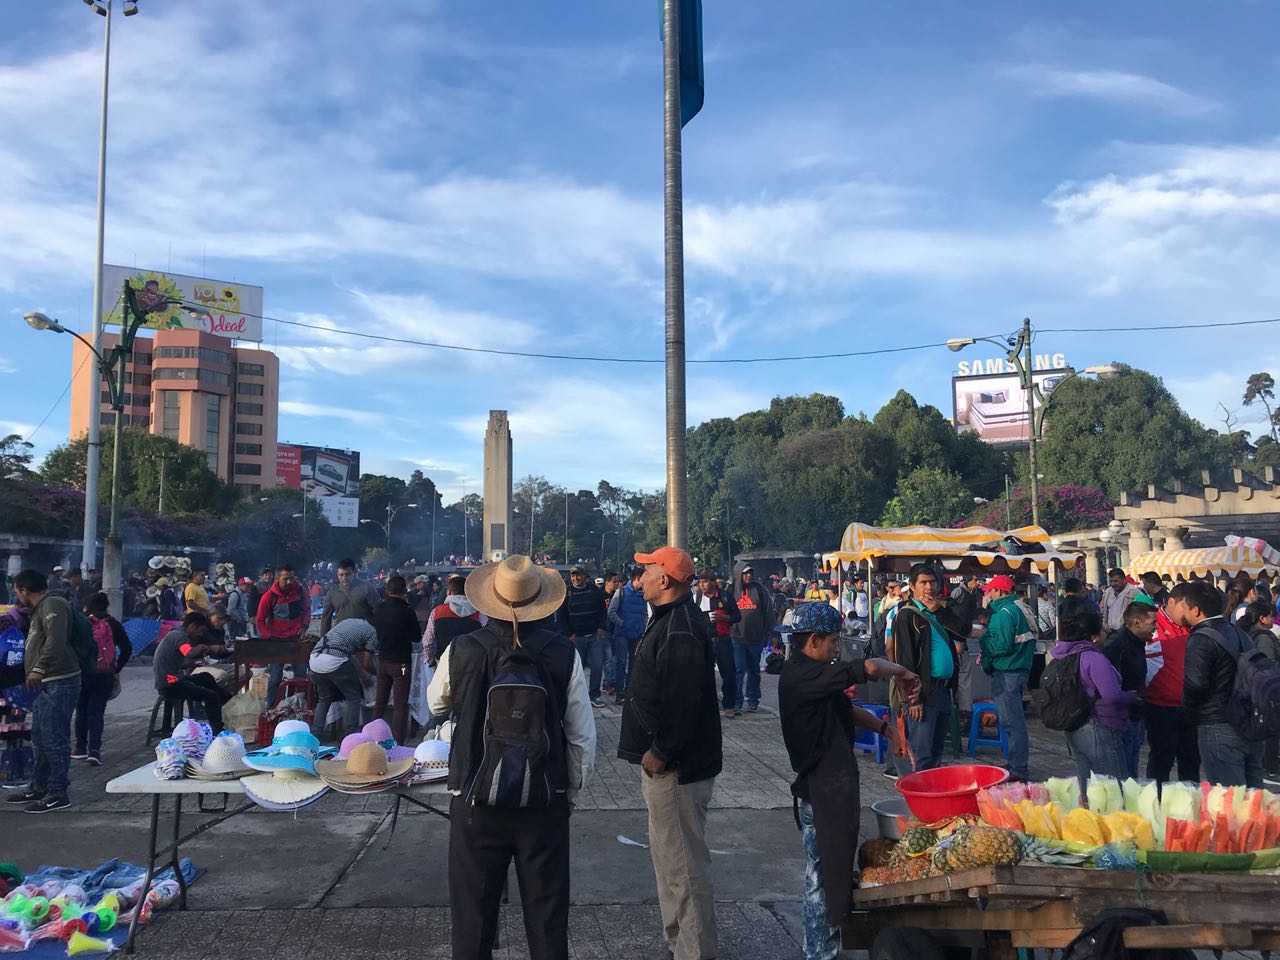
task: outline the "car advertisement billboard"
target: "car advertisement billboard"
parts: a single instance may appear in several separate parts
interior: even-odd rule
[[[1017,373],[1009,372],[1000,375],[953,376],[953,422],[958,433],[975,432],[983,441],[994,444],[1026,444],[1029,438],[1029,426],[1026,391],[1021,387]],[[1034,381],[1047,398],[1055,386],[1072,373],[1071,367],[1055,368],[1033,372]]]
[[[356,451],[301,445],[277,444],[276,486],[302,490],[318,504],[333,526],[353,527],[359,524],[360,454]]]
[[[224,337],[258,342],[262,342],[263,287],[239,283],[199,278],[178,274],[111,265],[103,265],[105,324],[122,325],[121,290],[126,279],[134,291],[137,307],[147,313],[141,328],[158,329],[194,329]],[[183,303],[196,304],[209,312],[193,316],[184,309]]]

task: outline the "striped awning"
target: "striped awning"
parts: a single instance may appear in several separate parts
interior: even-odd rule
[[[1050,537],[1043,528],[1031,526],[1005,531],[979,526],[944,528],[913,526],[897,528],[879,528],[855,522],[846,527],[839,549],[823,556],[826,565],[858,563],[883,557],[904,558],[938,558],[947,569],[958,569],[957,560],[967,560],[994,573],[1009,570],[1047,571],[1052,561],[1069,566],[1076,564],[1079,554],[1057,552],[1048,547]],[[972,549],[977,545],[996,544],[1007,536],[1012,536],[1028,542],[1046,544],[1046,553],[1012,555],[993,550]]]
[[[1146,572],[1154,572],[1164,577],[1174,579],[1181,577],[1231,576],[1242,572],[1253,576],[1263,571],[1271,573],[1280,572],[1280,566],[1269,562],[1263,553],[1237,542],[1233,545],[1193,549],[1150,552],[1134,556],[1128,565],[1128,573],[1136,579]]]

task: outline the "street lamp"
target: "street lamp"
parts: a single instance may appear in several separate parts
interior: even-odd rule
[[[390,557],[391,550],[391,525],[396,515],[404,509],[409,508],[417,508],[418,503],[409,503],[393,508],[390,500],[387,502],[387,520],[384,524],[376,520],[368,519],[359,520],[361,524],[374,524],[384,531],[386,539],[386,549]],[[434,535],[432,548],[434,554]]]
[[[1032,358],[1032,330],[1029,318],[1024,318],[1020,331],[1001,340],[991,337],[976,338],[970,337],[949,338],[945,343],[950,351],[958,352],[981,341],[993,344],[1006,352],[1007,361],[1015,370],[1027,399],[1029,468],[1031,484],[1031,509],[1033,525],[1039,526],[1038,488],[1040,476],[1037,465],[1037,443],[1041,438],[1044,414],[1053,395],[1046,397],[1035,382]],[[1113,365],[1086,367],[1081,373],[1095,375],[1105,379],[1119,372]],[[1055,389],[1070,379],[1081,374],[1073,372],[1055,385]],[[1041,407],[1037,412],[1037,401]]]
[[[107,386],[109,404],[115,413],[109,533],[104,541],[103,562],[103,583],[110,600],[111,613],[118,618],[122,614],[120,585],[122,574],[122,548],[119,534],[122,445],[127,369],[137,331],[144,321],[148,312],[169,305],[179,305],[191,316],[206,316],[210,313],[205,307],[178,299],[165,298],[151,305],[149,310],[141,310],[136,303],[135,293],[126,279],[122,294],[122,330],[115,345],[105,356],[97,346],[97,335],[93,344],[58,321],[40,312],[27,312],[23,317],[31,329],[71,334],[95,356],[96,367]],[[85,514],[96,514],[97,498],[96,465],[93,467],[94,489],[90,492],[86,474]],[[91,439],[86,453],[89,464],[96,464],[100,445]],[[89,423],[98,424],[99,386],[94,382],[94,414]],[[86,544],[91,556],[94,548],[94,540]]]

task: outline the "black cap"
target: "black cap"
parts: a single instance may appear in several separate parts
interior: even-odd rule
[[[578,573],[580,574],[586,572],[580,565],[576,565],[571,566],[569,570],[570,574]]]
[[[697,574],[697,579],[703,581],[713,581],[717,579],[717,575],[712,569],[705,569]]]

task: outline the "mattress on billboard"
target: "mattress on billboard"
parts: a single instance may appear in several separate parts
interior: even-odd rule
[[[958,433],[974,432],[987,443],[1026,443],[1029,437],[1027,397],[1016,373],[953,378],[953,422]],[[1056,385],[1072,373],[1070,368],[1036,371],[1033,376],[1042,393],[1047,397]]]

